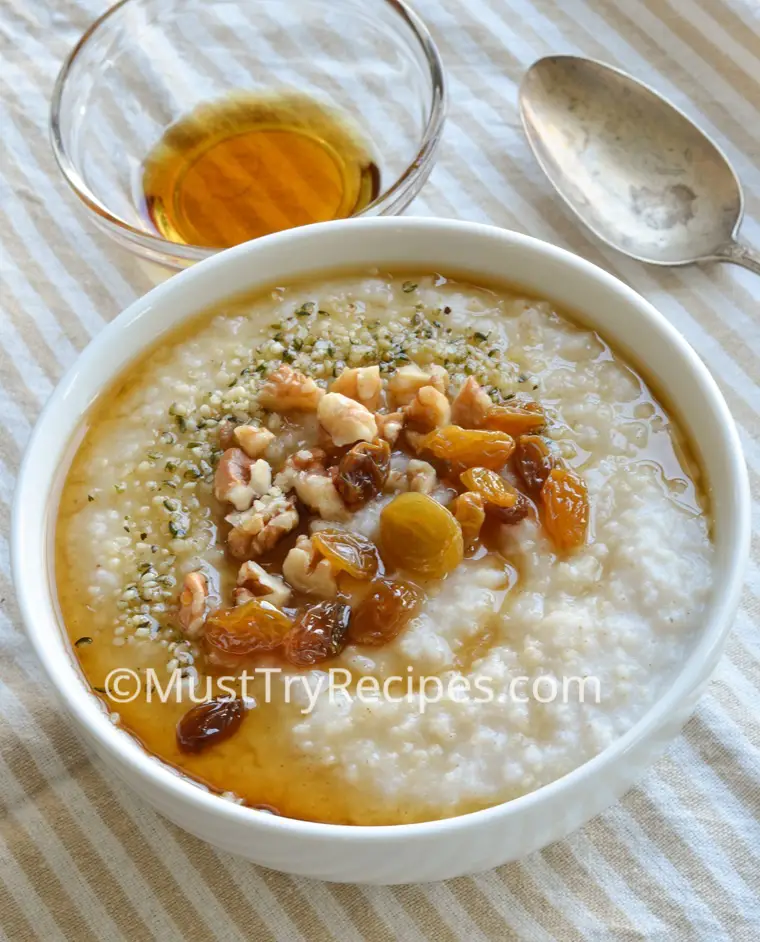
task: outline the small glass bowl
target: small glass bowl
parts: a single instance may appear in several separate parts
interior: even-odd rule
[[[171,242],[158,235],[145,213],[141,180],[143,161],[170,125],[204,102],[221,99],[233,92],[292,88],[338,106],[358,123],[377,152],[383,192],[357,215],[392,215],[401,213],[415,197],[431,172],[445,121],[445,85],[441,57],[423,22],[400,0],[121,0],[91,26],[63,64],[52,95],[51,136],[55,157],[64,176],[100,228],[125,247],[162,264],[182,268],[216,253],[217,249]]]

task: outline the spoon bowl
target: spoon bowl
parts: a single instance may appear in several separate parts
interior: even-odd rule
[[[744,202],[741,186],[724,152],[682,112],[648,86],[604,63],[567,54],[538,59],[527,71],[520,86],[520,111],[525,132],[538,162],[564,201],[596,236],[620,252],[650,264],[674,266],[706,261],[728,261],[744,265],[760,275],[760,256],[734,239],[742,219]]]

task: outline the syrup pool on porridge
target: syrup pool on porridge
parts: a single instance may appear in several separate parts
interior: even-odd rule
[[[510,800],[557,779],[600,752],[638,721],[683,661],[710,596],[712,550],[708,509],[698,469],[681,429],[636,370],[597,333],[578,325],[547,301],[434,273],[358,272],[280,287],[218,306],[167,337],[133,364],[92,410],[64,481],[56,532],[56,580],[63,618],[85,677],[113,719],[158,758],[225,797],[273,813],[326,823],[393,824],[449,817]],[[109,671],[125,667],[168,684],[173,676],[184,696],[163,702],[143,690],[130,702],[118,702],[105,687]],[[523,695],[542,682],[544,692],[570,678],[594,678],[600,696],[542,699]],[[423,708],[414,696],[432,677],[446,693]],[[364,686],[388,684],[393,697],[357,695]],[[332,670],[347,680],[339,696],[324,682]]]

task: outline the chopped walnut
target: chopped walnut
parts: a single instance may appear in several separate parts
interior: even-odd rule
[[[437,478],[435,470],[432,465],[424,461],[411,459],[407,467],[407,478],[409,482],[409,490],[426,494],[431,494],[435,488],[437,483]]]
[[[410,364],[397,369],[388,382],[388,393],[396,407],[406,406],[414,399],[420,389],[425,386],[432,386],[442,394],[446,393],[449,382],[449,375],[443,367],[435,365],[424,368],[414,364]]]
[[[232,447],[235,447],[237,443],[234,435],[236,424],[234,421],[228,418],[219,423],[219,446],[224,451]]]
[[[386,489],[403,492],[408,491],[414,491],[425,494],[431,494],[435,489],[437,482],[436,472],[432,465],[424,461],[412,458],[405,467],[393,469],[389,475]]]
[[[451,408],[447,397],[433,386],[429,385],[420,388],[415,397],[404,409],[408,425],[414,430],[421,431],[431,431],[435,428],[450,424],[451,416]]]
[[[287,603],[291,595],[290,589],[281,578],[275,574],[270,574],[257,563],[252,561],[245,561],[238,572],[237,583],[238,588],[249,594],[251,598],[267,601],[279,608]],[[238,600],[239,596],[236,596],[236,604],[241,604]]]
[[[311,450],[301,450],[288,458],[283,468],[275,478],[275,485],[285,492],[294,489],[300,500],[311,510],[324,519],[342,520],[349,516],[346,507],[335,485],[333,477],[324,465],[325,454],[320,448]]]
[[[275,438],[274,434],[268,429],[261,427],[249,425],[240,425],[234,429],[233,435],[236,442],[249,458],[254,459],[260,458],[266,451],[269,445]]]
[[[407,443],[412,450],[417,454],[420,454],[423,450],[423,443],[427,433],[418,432],[413,430],[406,430],[405,435]]]
[[[284,496],[279,488],[272,488],[269,493],[254,502],[251,508],[243,512],[230,514],[225,518],[232,526],[228,539],[228,547],[233,557],[241,559],[252,559],[273,548],[278,541],[297,526],[299,517],[294,498]]]
[[[179,607],[178,618],[183,634],[189,639],[193,640],[199,637],[204,623],[206,611],[206,601],[209,596],[207,578],[199,570],[187,574],[184,579],[183,588],[179,598]]]
[[[388,442],[391,446],[394,445],[404,425],[405,414],[401,411],[386,414],[374,413],[378,431],[378,436]]]
[[[240,528],[233,528],[229,533],[227,539],[227,545],[231,556],[236,559],[245,559],[252,555],[251,551],[252,537]]]
[[[296,546],[290,550],[283,563],[283,574],[285,578],[296,590],[325,599],[334,598],[337,594],[337,581],[330,561],[325,558],[320,558],[313,548],[310,537],[302,535],[297,538]]]
[[[253,599],[258,598],[250,591],[243,587],[235,587],[232,591],[232,595],[233,605],[236,607],[240,606]]]
[[[264,494],[271,487],[271,469],[267,462],[262,459],[254,461],[246,455],[244,451],[238,448],[229,448],[222,455],[215,473],[214,492],[218,500],[231,503],[239,511],[247,510],[255,498]]]
[[[263,459],[257,459],[251,467],[250,480],[250,485],[253,489],[256,497],[262,496],[269,491],[272,485],[272,471],[270,465]]]
[[[451,405],[451,422],[464,428],[481,428],[493,404],[490,398],[474,377],[470,376],[461,386]]]
[[[283,364],[269,376],[259,391],[258,400],[260,405],[264,408],[282,412],[293,411],[302,411],[311,412],[315,411],[324,394],[324,390],[317,385],[314,380],[295,370],[287,364]]]
[[[345,520],[348,516],[348,512],[331,475],[306,474],[296,483],[296,492],[304,504],[319,515],[322,519]]]
[[[291,468],[296,471],[304,471],[325,473],[326,461],[326,454],[324,450],[320,448],[312,448],[310,449],[302,449],[290,456],[286,461],[283,471]]]
[[[486,517],[484,500],[479,493],[468,491],[458,495],[450,505],[449,509],[461,526],[465,550],[469,550],[474,545],[480,534],[481,529]]]
[[[331,392],[339,393],[357,401],[371,411],[376,411],[380,405],[382,394],[382,381],[378,364],[367,368],[353,368],[344,370],[332,384],[330,388]]]
[[[325,395],[320,402],[317,413],[320,423],[337,446],[349,445],[359,441],[373,441],[377,436],[377,425],[373,414],[360,403],[341,394],[332,392]]]

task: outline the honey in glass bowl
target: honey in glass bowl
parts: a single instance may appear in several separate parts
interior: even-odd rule
[[[351,116],[300,92],[265,93],[239,93],[215,102],[203,104],[170,126],[144,161],[142,179],[145,214],[162,237],[178,243],[214,248],[225,248],[278,231],[312,223],[345,218],[367,207],[380,194],[380,172],[369,143]]]

